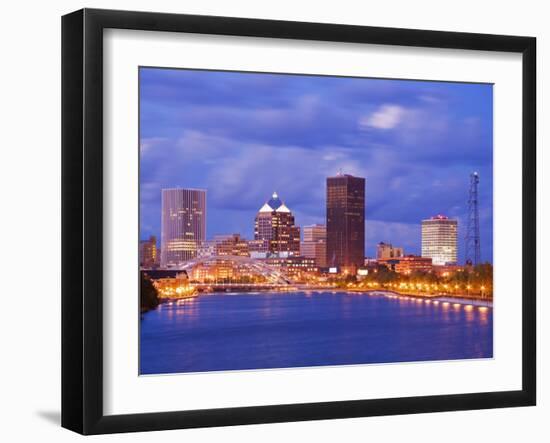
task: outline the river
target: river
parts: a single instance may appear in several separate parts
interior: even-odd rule
[[[143,315],[140,321],[140,374],[155,374],[337,365],[461,359],[491,358],[493,351],[493,315],[492,308],[450,303],[435,303],[420,299],[389,297],[379,294],[335,292],[294,292],[288,293],[266,293],[210,294],[164,305]]]

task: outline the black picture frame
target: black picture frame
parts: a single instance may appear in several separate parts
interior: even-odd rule
[[[207,16],[83,9],[64,16],[62,20],[62,426],[82,434],[95,434],[310,420],[524,406],[536,405],[536,38],[525,37],[416,30]],[[121,415],[103,415],[103,306],[102,293],[103,275],[103,146],[103,30],[109,28],[308,40],[509,52],[522,54],[523,75],[522,120],[523,189],[522,326],[522,389],[517,391],[468,393],[462,394],[262,406]]]

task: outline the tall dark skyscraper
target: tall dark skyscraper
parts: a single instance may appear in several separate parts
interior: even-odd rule
[[[334,177],[327,177],[326,216],[327,242],[327,265],[333,267],[339,267],[354,274],[357,269],[363,265],[365,253],[365,178],[339,174]]]

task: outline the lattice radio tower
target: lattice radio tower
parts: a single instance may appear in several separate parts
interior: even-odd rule
[[[481,256],[480,249],[479,213],[478,204],[478,193],[479,175],[476,171],[470,174],[470,183],[468,205],[468,214],[466,235],[465,242],[465,254],[466,264],[471,264],[476,265],[480,263]]]

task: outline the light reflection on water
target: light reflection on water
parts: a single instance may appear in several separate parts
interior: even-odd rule
[[[330,365],[479,358],[492,357],[492,309],[420,298],[333,292],[235,294],[211,294],[167,304],[142,316],[140,352],[141,370],[144,374]]]
[[[474,307],[471,305],[465,305],[464,308],[466,320],[469,323],[473,322],[475,318]]]
[[[488,325],[489,323],[489,316],[490,314],[491,327],[492,329],[492,309],[490,309],[486,307],[479,307],[480,319],[480,324],[484,326]]]

